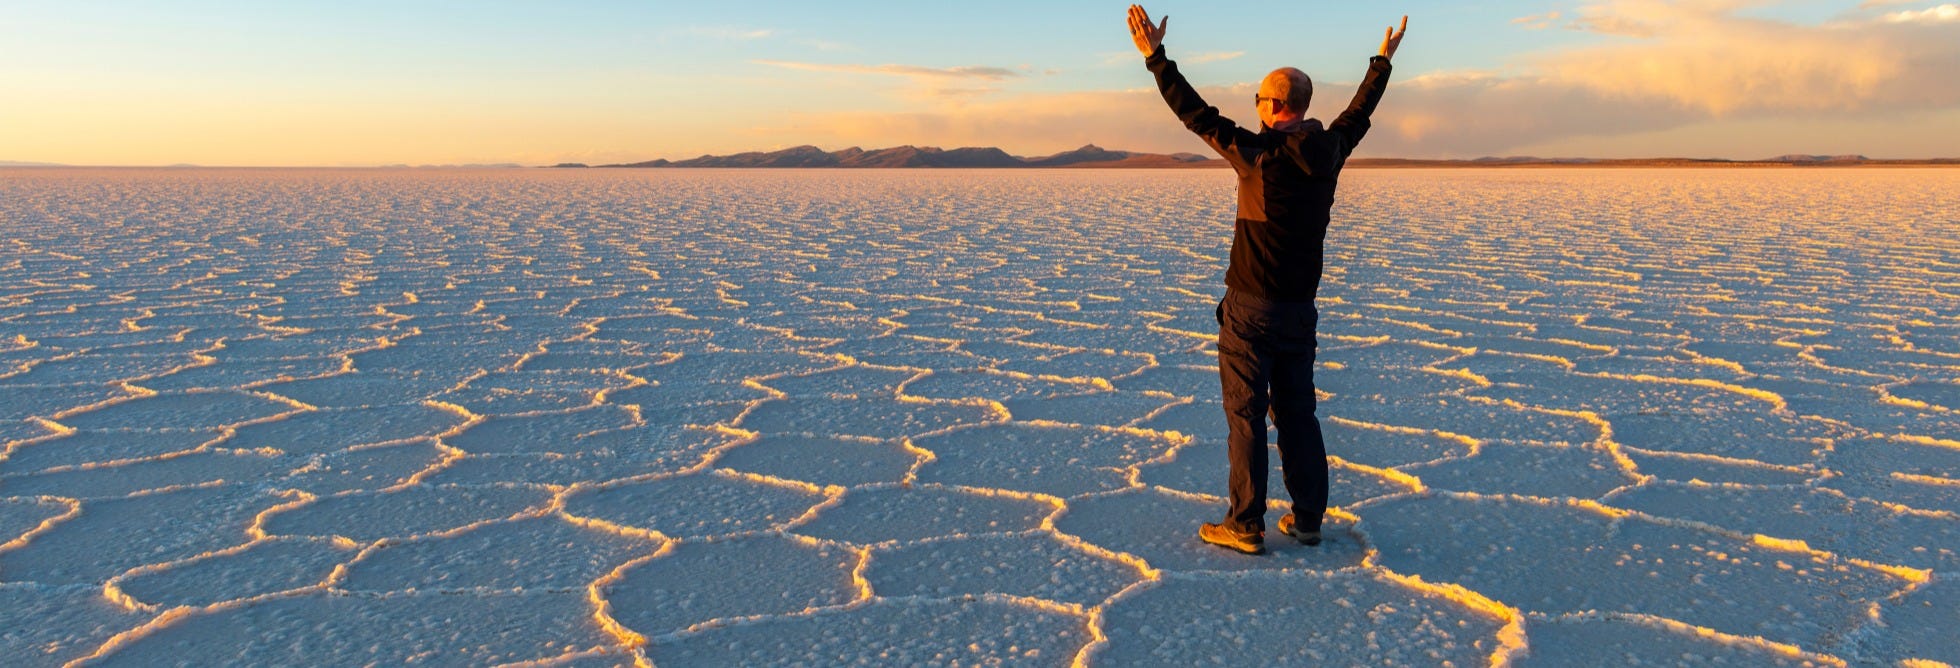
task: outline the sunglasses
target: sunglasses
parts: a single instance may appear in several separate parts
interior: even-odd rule
[[[1277,105],[1284,106],[1285,100],[1281,98],[1277,98],[1264,96],[1255,95],[1255,106],[1267,101],[1271,101]]]

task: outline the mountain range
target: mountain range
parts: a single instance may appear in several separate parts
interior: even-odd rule
[[[748,152],[722,156],[708,155],[676,161],[662,159],[625,164],[599,165],[608,168],[714,167],[719,168],[800,168],[823,167],[856,168],[1052,168],[1081,167],[1116,168],[1159,167],[1197,167],[1223,165],[1221,161],[1190,153],[1158,154],[1110,150],[1091,144],[1073,150],[1040,157],[1017,157],[995,147],[971,147],[953,148],[903,146],[870,150],[854,147],[830,152],[808,145],[767,152]],[[565,163],[557,167],[585,167],[576,163]]]
[[[1158,154],[1105,149],[1090,143],[1077,149],[1039,157],[1017,157],[995,147],[967,147],[947,149],[909,145],[870,150],[855,147],[829,152],[809,145],[774,151],[702,156],[674,161],[663,159],[631,163],[598,165],[603,168],[1100,168],[1157,168],[1224,167],[1225,161],[1191,153]],[[1348,162],[1349,167],[1372,168],[1595,167],[1838,167],[1861,166],[1960,166],[1960,159],[1875,159],[1860,155],[1828,155],[1788,154],[1765,159],[1743,160],[1712,158],[1649,158],[1619,159],[1518,156],[1457,159],[1357,158]],[[589,167],[581,163],[561,163],[553,167]]]

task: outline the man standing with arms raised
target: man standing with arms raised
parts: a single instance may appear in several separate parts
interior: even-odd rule
[[[1292,512],[1278,520],[1278,531],[1309,545],[1318,544],[1328,493],[1328,466],[1317,416],[1313,379],[1317,312],[1314,301],[1322,270],[1323,245],[1340,168],[1370,127],[1370,117],[1385,91],[1393,57],[1407,28],[1390,29],[1350,105],[1328,127],[1304,116],[1312,94],[1312,81],[1297,68],[1280,68],[1265,76],[1255,100],[1262,127],[1257,133],[1241,128],[1207,104],[1165,55],[1162,44],[1169,17],[1154,25],[1140,5],[1128,8],[1129,29],[1164,98],[1180,120],[1231,164],[1238,176],[1238,207],[1226,281],[1227,291],[1216,312],[1220,328],[1218,345],[1223,401],[1229,427],[1230,507],[1222,522],[1202,524],[1198,535],[1205,542],[1253,555],[1263,553],[1268,470],[1266,414],[1272,414],[1285,484],[1293,502]]]

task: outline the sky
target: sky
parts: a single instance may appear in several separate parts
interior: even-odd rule
[[[966,3],[874,1],[789,2],[340,0],[332,2],[178,0],[8,0],[0,5],[0,161],[101,165],[312,165],[613,163],[792,147],[997,146],[1020,156],[1046,155],[1090,144],[1121,150],[1206,152],[1166,109],[1126,30],[1124,5],[1061,0]],[[1906,0],[1711,0],[1267,2],[1172,0],[1144,5],[1155,16],[1170,16],[1165,50],[1226,116],[1256,124],[1251,98],[1260,77],[1276,66],[1299,66],[1317,82],[1310,116],[1331,117],[1345,105],[1389,24],[1411,17],[1389,89],[1357,156],[1439,158],[1492,156],[1760,158],[1795,153],[1904,158],[1960,156],[1960,3]]]

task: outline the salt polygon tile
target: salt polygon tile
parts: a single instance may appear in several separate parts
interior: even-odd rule
[[[788,435],[762,437],[727,449],[715,461],[716,467],[821,485],[854,486],[863,484],[900,482],[916,463],[920,455],[897,444],[886,441]]]
[[[279,498],[236,486],[185,489],[121,498],[83,501],[81,513],[32,538],[26,545],[0,554],[0,581],[51,584],[98,584],[119,573],[145,564],[168,562],[247,543],[247,530],[257,512],[280,502]]]
[[[1487,378],[1536,376],[1541,377],[1556,377],[1570,372],[1570,368],[1555,361],[1540,358],[1478,350],[1472,353],[1437,362],[1432,366],[1441,370],[1464,370]],[[1323,355],[1321,359],[1326,362],[1331,356]]]
[[[1320,422],[1324,444],[1328,453],[1362,465],[1386,468],[1450,459],[1470,455],[1472,447],[1461,439],[1431,432],[1427,433],[1378,424],[1323,418]]]
[[[854,551],[774,534],[764,534],[722,541],[682,543],[657,558],[634,565],[603,591],[613,618],[624,627],[650,637],[658,637],[711,621],[797,613],[813,608],[846,604],[860,595],[852,575],[860,557]]]
[[[231,391],[218,391],[163,395],[139,398],[90,409],[84,412],[62,417],[59,423],[77,429],[174,429],[215,431],[231,425],[297,411],[292,405],[241,392]]]
[[[1814,468],[1797,468],[1773,465],[1745,459],[1702,457],[1628,448],[1623,451],[1629,459],[1634,462],[1640,474],[1651,476],[1663,481],[1684,482],[1696,481],[1712,483],[1728,483],[1754,485],[1795,485],[1804,484],[1818,477],[1821,472]]]
[[[1280,511],[1269,513],[1265,546],[1269,554],[1258,556],[1245,555],[1207,544],[1198,539],[1199,524],[1220,521],[1226,510],[1225,502],[1204,502],[1153,490],[1137,490],[1072,500],[1054,522],[1056,530],[1079,538],[1092,545],[1138,558],[1154,568],[1170,571],[1232,571],[1298,569],[1329,570],[1361,565],[1366,555],[1362,545],[1346,532],[1344,527],[1329,522],[1323,525],[1323,542],[1317,546],[1304,546],[1274,530]]]
[[[1693,383],[1693,379],[1587,376],[1577,375],[1501,374],[1487,377],[1495,386],[1471,390],[1469,394],[1499,400],[1510,400],[1529,406],[1570,411],[1590,411],[1602,415],[1627,415],[1677,413],[1693,411],[1764,415],[1771,414],[1775,407],[1770,398],[1736,389],[1713,388]]]
[[[1531,620],[1528,631],[1529,652],[1513,665],[1527,667],[1545,666],[1668,665],[1683,667],[1713,665],[1786,666],[1807,667],[1831,665],[1830,661],[1804,656],[1791,656],[1781,648],[1748,638],[1723,638],[1700,633],[1698,629],[1684,629],[1637,617],[1575,617],[1546,620]]]
[[[549,516],[483,525],[458,534],[391,543],[367,553],[348,568],[346,577],[335,585],[349,591],[385,592],[411,590],[521,590],[581,588],[634,557],[652,555],[661,545],[643,537],[614,534],[572,525],[561,519]]]
[[[1740,488],[1693,484],[1647,485],[1611,496],[1607,504],[1666,518],[1686,519],[1745,534],[1763,535],[1782,540],[1804,541],[1810,548],[1874,562],[1944,572],[1960,567],[1960,519],[1897,510],[1874,502],[1851,498],[1835,492],[1808,488]]]
[[[218,390],[232,388],[242,388],[264,383],[327,375],[339,371],[343,365],[340,360],[331,358],[313,358],[309,359],[223,362],[216,364],[183,368],[164,375],[135,381],[134,384],[146,389],[164,393]]]
[[[35,364],[25,372],[4,376],[9,384],[32,385],[103,384],[154,376],[199,363],[190,352],[162,355],[130,355],[106,351],[99,353],[86,353],[73,357],[43,361]]]
[[[25,537],[27,533],[40,527],[44,522],[61,516],[69,512],[69,505],[51,499],[13,498],[0,498],[0,546]]]
[[[472,425],[458,434],[444,438],[445,444],[473,454],[532,454],[553,452],[564,453],[589,450],[580,441],[602,433],[634,425],[635,415],[616,406],[598,406],[584,409],[531,415],[494,417]]]
[[[113,498],[144,491],[180,486],[219,483],[253,483],[281,475],[297,463],[287,458],[254,453],[202,452],[142,461],[22,475],[0,476],[0,494],[19,496],[57,495],[75,498]]]
[[[794,398],[805,397],[895,397],[899,386],[920,373],[916,370],[902,369],[890,369],[858,365],[797,375],[765,379],[760,383]]]
[[[989,370],[971,371],[937,371],[914,378],[903,386],[905,395],[931,399],[986,399],[1003,401],[1046,398],[1082,392],[1088,385]]]
[[[135,395],[112,386],[98,385],[74,385],[40,386],[7,384],[0,386],[0,395],[6,398],[0,401],[0,419],[18,420],[30,417],[49,417],[62,412],[114,399],[128,398]]]
[[[574,517],[592,519],[626,527],[655,531],[673,538],[717,536],[778,528],[824,500],[824,496],[815,490],[711,473],[672,476],[624,483],[576,491],[565,498],[564,512]]]
[[[316,595],[280,598],[188,616],[153,630],[98,661],[101,666],[150,666],[162,655],[191,664],[307,664],[328,657],[363,664],[400,664],[437,657],[478,665],[539,660],[616,644],[616,640],[590,621],[589,606],[582,592],[484,596],[433,595],[370,597]]]
[[[355,449],[317,456],[303,465],[295,464],[291,472],[275,484],[282,489],[295,489],[322,496],[357,490],[375,490],[404,483],[411,477],[443,461],[447,455],[432,439],[397,445]]]
[[[1791,466],[1815,463],[1825,448],[1820,440],[1840,433],[1829,424],[1758,411],[1702,409],[1680,409],[1604,416],[1613,425],[1613,439],[1626,445],[1647,450],[1713,455]]]
[[[1061,665],[1069,662],[1090,637],[1082,618],[1006,603],[989,602],[880,601],[861,607],[810,616],[778,617],[751,624],[725,626],[650,646],[646,652],[658,664],[741,665],[887,664],[894,665]]]
[[[1128,475],[1124,468],[1170,451],[1177,441],[1146,433],[1070,426],[1039,426],[1007,422],[914,439],[913,444],[936,455],[919,470],[919,481],[1067,496],[1127,487]]]
[[[1868,661],[1903,662],[1910,658],[1951,664],[1960,663],[1960,648],[1956,648],[1952,635],[1951,620],[1960,614],[1960,597],[1954,596],[1955,583],[1944,579],[1938,579],[1886,602],[1879,607],[1877,628],[1871,629],[1873,640],[1855,647],[1860,658]],[[1844,652],[1848,653],[1854,649],[1847,647]]]
[[[637,348],[615,344],[607,346],[565,346],[561,344],[552,344],[547,352],[526,359],[518,368],[523,372],[556,372],[577,371],[600,372],[628,372],[664,361],[666,357],[658,355],[647,355],[639,353]]]
[[[1875,437],[1848,439],[1835,442],[1823,458],[1823,467],[1846,475],[1872,479],[1890,477],[1892,473],[1950,480],[1960,480],[1960,448],[1920,441],[1909,436],[1901,438]]]
[[[603,393],[630,387],[635,381],[623,375],[604,372],[570,371],[537,372],[527,371],[497,371],[468,381],[460,387],[435,396],[436,400],[462,405],[477,413],[492,414],[510,414],[569,409],[594,404]]]
[[[477,485],[505,483],[569,486],[581,482],[594,483],[658,473],[673,473],[699,462],[698,456],[667,456],[631,452],[599,453],[580,452],[569,454],[468,455],[447,463],[439,470],[430,474],[425,481],[432,484]]]
[[[1885,504],[1901,506],[1923,511],[1960,513],[1960,494],[1955,494],[1954,487],[1960,484],[1945,478],[1904,478],[1883,474],[1869,474],[1854,473],[1847,475],[1835,475],[1820,482],[1818,487],[1840,491],[1853,497]]]
[[[401,539],[459,528],[485,521],[504,519],[543,507],[550,499],[550,493],[542,489],[520,486],[438,486],[426,484],[387,490],[358,492],[319,498],[305,504],[281,509],[267,514],[261,526],[267,535],[331,537],[337,536],[360,542],[389,538]]]
[[[1173,398],[1125,392],[1095,392],[1047,398],[1002,401],[1003,406],[1015,420],[1030,421],[1045,421],[1091,425],[1122,426],[1143,419],[1159,409],[1177,401]]]
[[[1215,366],[1195,366],[1171,365],[1160,359],[1162,365],[1143,370],[1135,375],[1110,381],[1116,388],[1126,391],[1151,391],[1164,392],[1177,397],[1214,397],[1220,394],[1219,375]]]
[[[637,405],[644,409],[655,409],[731,403],[739,406],[770,396],[767,391],[744,384],[740,379],[722,382],[703,380],[671,379],[607,393],[606,403],[618,405]]]
[[[980,536],[904,544],[874,550],[864,576],[878,596],[891,597],[919,596],[941,598],[1003,594],[1092,607],[1145,577],[1138,567],[1063,543],[1051,534],[1042,533],[1033,535]]]
[[[796,399],[765,401],[749,410],[735,425],[742,429],[767,434],[849,435],[880,439],[888,439],[925,434],[958,425],[1002,421],[1005,417],[992,408],[963,404],[943,404],[906,402],[895,399]]]
[[[98,588],[48,587],[36,584],[0,583],[0,634],[0,650],[13,664],[27,666],[58,666],[89,655],[98,646],[111,637],[147,622],[154,614],[124,608],[104,598]]]
[[[181,431],[165,432],[134,431],[78,431],[70,433],[15,442],[4,460],[0,460],[0,471],[11,473],[26,473],[52,468],[159,456],[190,451],[219,440],[221,435],[210,432]]]
[[[1103,616],[1107,643],[1095,650],[1090,662],[1111,665],[1193,665],[1211,662],[1241,665],[1472,665],[1492,662],[1503,653],[1504,619],[1372,573],[1253,573],[1170,578],[1112,603]]]
[[[1380,368],[1351,364],[1338,369],[1318,369],[1313,373],[1314,388],[1340,397],[1376,397],[1385,396],[1406,397],[1419,400],[1423,397],[1455,395],[1478,386],[1468,378],[1435,371],[1415,369]]]
[[[1068,378],[1098,378],[1107,379],[1128,375],[1155,364],[1151,357],[1143,354],[1119,352],[1080,351],[1046,355],[1034,360],[1015,360],[1002,363],[997,368],[1008,371]]]
[[[1174,333],[1154,331],[1140,326],[1124,326],[1119,324],[1098,329],[1071,328],[1067,329],[1047,329],[1016,339],[1028,343],[1150,354],[1188,349],[1198,342],[1192,337]],[[1107,318],[1127,322],[1132,313],[1129,306],[1114,302]],[[1072,320],[1082,320],[1086,314],[1078,312],[1065,316]]]
[[[1927,410],[1883,404],[1837,400],[1794,400],[1789,403],[1791,411],[1804,416],[1817,415],[1840,421],[1856,429],[1874,433],[1908,435],[1952,441],[1951,435],[1960,434],[1960,413]]]
[[[256,391],[272,393],[303,403],[321,408],[336,407],[356,408],[361,407],[417,404],[458,384],[464,377],[444,372],[449,366],[400,373],[366,371],[274,383],[256,387]]]
[[[1812,647],[1851,630],[1864,618],[1866,607],[1905,588],[1908,583],[1892,575],[1810,553],[1783,550],[1704,531],[1632,518],[1615,520],[1599,508],[1503,498],[1465,499],[1441,495],[1397,499],[1363,509],[1361,529],[1379,552],[1378,562],[1385,568],[1433,582],[1457,584],[1524,611],[1552,614],[1592,611],[1654,615],[1726,633]],[[1835,596],[1815,596],[1820,589],[1834,591]]]
[[[1899,399],[1922,404],[1935,411],[1960,411],[1960,383],[1919,380],[1887,388],[1886,392]],[[1960,359],[1955,359],[1953,366],[1960,367]]]
[[[815,518],[793,527],[793,532],[814,537],[863,544],[877,544],[895,541],[911,541],[925,538],[1026,531],[1040,526],[1043,519],[1055,511],[1055,505],[1037,500],[977,490],[961,490],[931,486],[899,486],[847,491],[840,503],[820,509]]]
[[[414,404],[371,408],[323,410],[298,413],[280,419],[239,427],[233,436],[220,444],[224,447],[243,449],[272,448],[284,452],[303,455],[336,452],[367,444],[429,437],[452,430],[467,420],[455,410],[434,406]]]
[[[677,426],[684,425],[705,428],[715,425],[731,425],[754,404],[749,401],[712,401],[680,405],[664,404],[649,405],[643,404],[639,406],[639,414],[643,422],[654,426]]]
[[[1474,455],[1407,466],[1400,470],[1420,479],[1426,487],[1455,491],[1547,497],[1597,498],[1618,488],[1640,482],[1637,476],[1621,467],[1609,452],[1585,446],[1543,445],[1486,443]]]
[[[1347,368],[1380,369],[1420,369],[1463,357],[1462,349],[1470,346],[1458,346],[1453,342],[1447,346],[1435,344],[1406,341],[1387,341],[1357,346],[1323,345],[1316,355],[1316,361],[1322,364],[1337,363]]]
[[[1754,389],[1753,378],[1748,372],[1735,369],[1725,365],[1699,363],[1690,358],[1669,356],[1665,357],[1646,355],[1621,355],[1607,358],[1581,360],[1575,364],[1574,373],[1614,374],[1624,376],[1650,376],[1666,378],[1688,378],[1709,379]]]
[[[324,583],[336,566],[352,560],[357,551],[350,546],[335,545],[332,541],[300,539],[268,539],[234,549],[200,555],[161,569],[127,576],[115,583],[123,593],[138,602],[168,608],[178,606],[205,606],[224,601],[287,591]]]
[[[1480,440],[1528,441],[1575,444],[1592,442],[1603,434],[1601,427],[1580,417],[1535,410],[1528,406],[1515,406],[1453,398],[1439,398],[1420,401],[1364,400],[1336,397],[1319,403],[1318,415],[1323,418],[1335,417],[1368,424],[1418,429],[1461,435]],[[1375,461],[1360,460],[1373,466]]]

